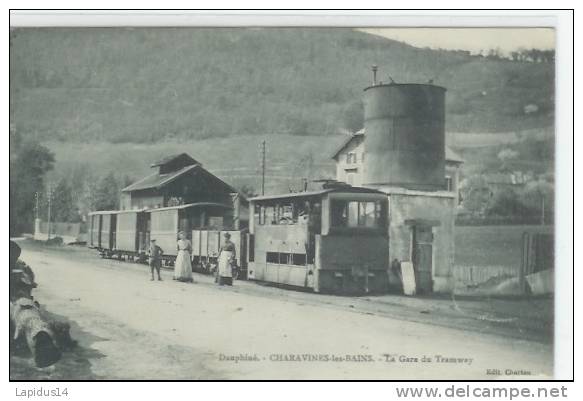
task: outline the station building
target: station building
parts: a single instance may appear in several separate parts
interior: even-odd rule
[[[203,168],[202,164],[185,153],[175,155],[168,156],[152,164],[151,168],[156,170],[151,174],[126,187],[122,191],[120,204],[121,210],[153,209],[185,205],[203,202],[211,202],[220,203],[233,208],[233,221],[231,225],[235,230],[247,226],[248,218],[248,203],[245,197],[227,183]]]

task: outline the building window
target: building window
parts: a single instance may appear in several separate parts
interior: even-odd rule
[[[364,162],[365,160],[365,152],[363,152],[361,156],[361,161]]]
[[[254,262],[255,258],[255,243],[254,236],[253,234],[249,234],[248,240],[249,238],[248,245],[248,261],[250,262]]]
[[[346,164],[352,164],[357,163],[357,154],[352,152],[346,154]]]
[[[445,178],[446,190],[449,191],[453,191],[453,181],[451,176],[446,176]]]

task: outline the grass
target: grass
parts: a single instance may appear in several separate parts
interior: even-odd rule
[[[521,263],[522,245],[522,234],[526,231],[531,231],[540,230],[541,226],[529,226],[520,225],[516,226],[460,226],[456,227],[455,236],[455,264],[459,266],[506,266],[519,268]]]

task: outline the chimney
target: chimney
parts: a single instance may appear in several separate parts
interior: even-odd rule
[[[374,87],[377,83],[377,74],[378,66],[376,65],[372,65],[373,78],[373,82],[372,84]]]

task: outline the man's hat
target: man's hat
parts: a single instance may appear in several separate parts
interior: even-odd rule
[[[226,232],[224,233],[224,237],[229,238],[231,237],[230,233]]]
[[[157,240],[155,239],[151,239],[151,242],[155,242]]]

